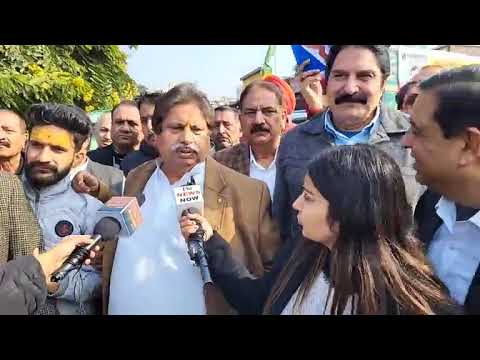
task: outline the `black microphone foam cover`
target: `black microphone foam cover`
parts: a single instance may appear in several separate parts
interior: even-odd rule
[[[103,241],[108,241],[113,240],[118,237],[121,230],[121,224],[115,218],[111,217],[103,217],[95,226],[94,231],[94,235],[101,235]]]

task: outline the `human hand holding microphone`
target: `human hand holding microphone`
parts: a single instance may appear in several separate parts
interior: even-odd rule
[[[88,245],[93,243],[93,241],[89,235],[72,235],[67,237],[54,247],[48,251],[41,254],[40,255],[38,247],[33,251],[33,255],[40,264],[46,279],[47,283],[50,283],[50,276],[58,269],[59,269],[71,254],[76,249],[80,246]],[[92,260],[100,249],[99,246],[94,246],[89,252],[88,256],[84,262],[88,266]]]
[[[187,243],[188,252],[190,257],[199,268],[204,284],[213,284],[210,274],[207,259],[203,243],[209,239],[213,234],[213,229],[206,219],[202,216],[203,212],[204,204],[200,186],[195,184],[193,176],[189,184],[175,188],[174,190],[177,208],[177,214],[179,218],[181,232]]]
[[[205,233],[204,237],[204,241],[208,241],[213,235],[213,230],[207,219],[201,215],[197,213],[187,213],[181,217],[180,221],[180,225],[182,234],[187,241],[191,235],[198,231],[200,227],[202,228]]]

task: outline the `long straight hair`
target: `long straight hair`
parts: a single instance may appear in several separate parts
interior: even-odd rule
[[[273,305],[285,289],[289,281],[299,267],[309,261],[309,269],[305,278],[300,286],[294,309],[301,305],[316,278],[324,271],[328,275],[333,293],[331,314],[343,314],[348,303],[354,298],[352,310],[359,314],[385,314],[390,312],[409,314],[431,314],[435,312],[432,306],[438,304],[453,304],[445,293],[443,285],[435,276],[425,257],[421,244],[413,235],[413,212],[407,201],[404,183],[399,167],[387,154],[370,145],[356,145],[329,148],[321,153],[308,167],[308,174],[316,188],[329,203],[328,217],[331,225],[339,223],[338,237],[331,251],[321,244],[305,239],[300,241],[277,280],[265,305],[264,313],[271,313]]]

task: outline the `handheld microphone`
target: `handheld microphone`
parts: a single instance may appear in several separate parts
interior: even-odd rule
[[[194,209],[201,215],[203,215],[204,202],[200,185],[196,185],[187,185],[179,187],[174,188],[175,197],[177,209],[177,217],[180,219],[184,211],[190,209]]]
[[[140,209],[139,202],[136,197],[126,197],[114,196],[98,210],[96,214],[98,221],[105,217],[111,217],[117,220],[121,226],[120,236],[131,236],[143,222],[143,218]]]
[[[117,238],[121,230],[121,225],[114,217],[104,217],[95,225],[94,232],[93,242],[85,246],[80,246],[75,249],[59,269],[54,272],[51,277],[51,282],[56,282],[60,281],[72,270],[80,267],[87,258],[88,258],[90,250],[92,249],[102,241],[109,241]]]
[[[198,227],[197,231],[189,236],[187,243],[188,251],[191,260],[195,261],[195,265],[199,267],[204,284],[213,284],[208,265],[207,259],[204,248],[204,236],[205,232],[198,221],[195,221]],[[189,210],[184,210],[182,215],[185,216],[189,213],[192,214],[199,213],[197,209],[193,208],[187,209]]]
[[[98,210],[96,216],[98,220],[93,232],[94,234],[92,243],[85,246],[81,246],[76,248],[60,268],[52,274],[51,281],[56,282],[61,280],[72,270],[80,267],[88,257],[91,250],[102,241],[109,241],[115,239],[119,236],[131,236],[143,222],[143,220],[138,202],[136,197],[112,197],[103,207]]]
[[[192,177],[191,182],[184,186],[178,187],[174,189],[177,209],[177,215],[179,219],[189,213],[193,214],[195,213],[203,215],[204,202],[200,186],[195,184],[193,177]],[[213,283],[210,274],[207,260],[203,245],[205,232],[202,228],[200,223],[196,222],[199,228],[195,233],[191,234],[187,240],[187,246],[190,259],[199,267],[204,284]]]

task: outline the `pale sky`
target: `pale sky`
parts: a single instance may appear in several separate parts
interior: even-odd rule
[[[193,82],[212,99],[220,96],[237,97],[237,89],[241,84],[240,77],[262,65],[267,51],[268,45],[140,45],[137,50],[129,50],[126,46],[121,47],[128,53],[128,72],[133,79],[151,90],[164,89],[171,83]],[[290,45],[277,45],[276,58],[276,65],[273,73],[280,76],[292,76],[295,60]]]

